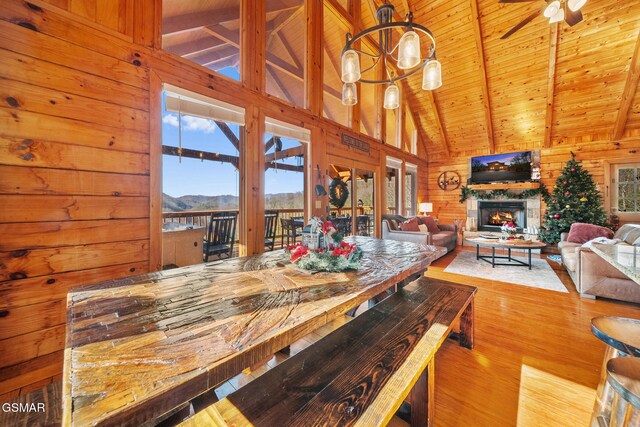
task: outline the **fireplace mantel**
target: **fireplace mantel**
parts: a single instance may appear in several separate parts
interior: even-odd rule
[[[474,184],[468,185],[468,188],[474,190],[485,190],[508,189],[535,189],[540,188],[540,182],[524,182],[522,183],[502,183],[480,184]]]

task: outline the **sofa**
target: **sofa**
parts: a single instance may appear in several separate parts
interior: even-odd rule
[[[450,224],[438,224],[439,233],[420,232],[410,231],[403,231],[399,229],[398,225],[408,220],[407,218],[399,215],[382,215],[382,238],[415,243],[420,244],[426,244],[438,246],[446,248],[448,253],[456,249],[457,243],[457,226]]]
[[[561,240],[558,245],[561,255],[563,264],[568,272],[581,296],[591,298],[598,296],[619,300],[640,303],[640,285],[631,280],[623,273],[608,263],[589,248],[579,243],[567,242],[568,233],[562,233]],[[640,224],[625,224],[615,232],[614,239],[619,239],[623,241],[619,245],[640,245]]]

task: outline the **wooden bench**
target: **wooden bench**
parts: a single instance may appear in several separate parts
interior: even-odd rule
[[[358,425],[367,426],[386,425],[411,391],[411,424],[417,426],[433,425],[434,358],[437,350],[453,329],[456,322],[460,321],[459,345],[472,349],[473,345],[473,297],[477,288],[431,279],[422,278],[399,291],[345,325],[228,396],[185,421],[182,426],[218,425],[222,426],[324,425]]]

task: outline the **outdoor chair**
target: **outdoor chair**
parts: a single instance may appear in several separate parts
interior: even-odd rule
[[[284,241],[286,237],[287,242],[287,246],[291,245],[296,243],[297,235],[297,229],[294,222],[294,218],[280,218],[282,233],[281,248],[284,247]]]
[[[275,210],[265,210],[265,248],[268,248],[270,250],[274,250],[276,234],[277,223],[279,211]]]
[[[369,236],[370,234],[370,227],[371,217],[367,215],[358,215],[357,218],[357,227],[358,235],[365,236]]]
[[[351,229],[351,219],[350,215],[345,217],[340,217],[330,218],[330,220],[333,224],[337,231],[341,233],[344,237],[352,234]]]
[[[204,261],[208,262],[210,256],[217,255],[219,259],[224,255],[231,258],[233,251],[238,213],[237,211],[228,211],[226,212],[215,212],[211,214],[206,236],[203,243]]]

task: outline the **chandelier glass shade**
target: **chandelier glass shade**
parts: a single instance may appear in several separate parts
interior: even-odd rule
[[[384,109],[395,109],[399,107],[399,90],[396,84],[392,82],[385,91],[384,100]]]
[[[435,40],[430,30],[423,26],[413,22],[413,16],[410,12],[404,21],[394,23],[393,18],[395,10],[391,4],[385,3],[378,7],[376,14],[379,24],[364,30],[354,36],[348,33],[341,57],[341,71],[343,84],[342,101],[343,105],[352,105],[357,103],[357,86],[348,86],[357,82],[368,84],[384,84],[389,85],[385,91],[384,108],[389,109],[399,108],[399,92],[396,82],[423,71],[423,90],[434,90],[442,85],[441,66],[436,57]],[[362,78],[370,70],[376,71],[377,67],[382,68],[382,72],[376,75],[379,79]],[[370,58],[372,63],[368,68],[361,69],[360,60],[361,56]],[[428,46],[428,54],[425,58],[421,56],[421,37]],[[358,50],[356,42],[366,44],[372,48],[370,52]],[[398,37],[397,32],[404,32],[396,43],[395,41]]]
[[[342,94],[342,105],[355,105],[357,102],[357,91],[355,83],[343,83]]]
[[[342,62],[341,66],[342,70],[342,81],[345,83],[354,83],[361,78],[359,58],[358,53],[354,50],[348,50],[342,54]]]

